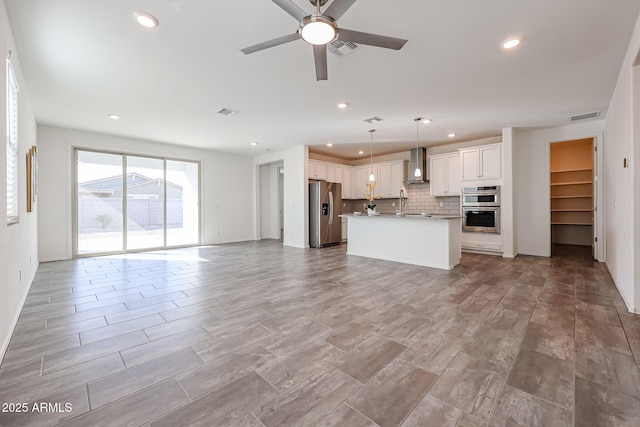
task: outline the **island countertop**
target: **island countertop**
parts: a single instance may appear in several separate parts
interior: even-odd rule
[[[458,219],[463,218],[459,215],[439,214],[422,215],[420,214],[406,214],[400,215],[394,214],[390,214],[368,215],[364,213],[359,215],[352,213],[338,215],[341,217],[350,218],[348,217],[367,218],[383,218],[406,219]]]

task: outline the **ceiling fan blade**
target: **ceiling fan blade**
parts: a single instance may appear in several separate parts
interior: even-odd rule
[[[317,81],[324,80],[328,80],[327,63],[327,52],[326,45],[313,45],[314,58],[316,73]]]
[[[334,0],[326,10],[323,14],[332,18],[337,21],[353,4],[357,0]]]
[[[304,10],[290,0],[272,0],[273,2],[298,21],[301,21],[304,17],[308,15]]]
[[[397,50],[401,49],[408,40],[367,33],[355,31],[339,28],[338,33],[338,39],[344,41],[352,42],[357,44],[361,44]]]
[[[300,36],[297,32],[292,34],[283,36],[251,46],[239,50],[246,55],[269,48],[300,39]]]

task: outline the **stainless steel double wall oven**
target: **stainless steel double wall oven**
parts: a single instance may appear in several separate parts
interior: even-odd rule
[[[462,232],[500,233],[500,186],[488,186],[486,187],[466,187],[462,189],[462,217],[463,215]]]

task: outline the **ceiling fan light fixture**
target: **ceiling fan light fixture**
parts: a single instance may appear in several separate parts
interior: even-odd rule
[[[326,45],[335,39],[337,35],[337,26],[334,20],[321,14],[313,13],[302,20],[299,30],[300,36],[308,43],[315,45]]]

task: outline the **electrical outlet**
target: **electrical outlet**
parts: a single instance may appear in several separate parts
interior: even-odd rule
[[[392,207],[395,207],[395,202],[392,202]]]
[[[440,207],[444,207],[444,202],[440,201],[439,204]]]

